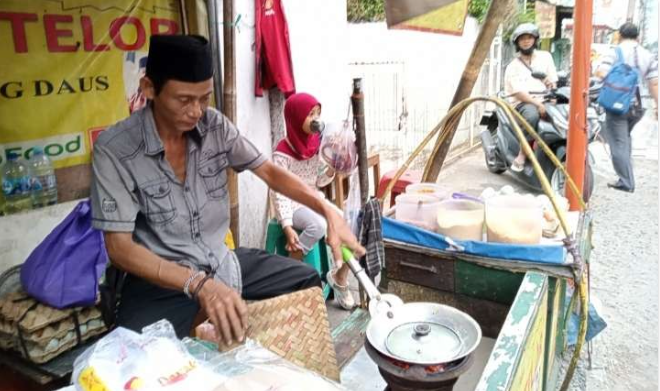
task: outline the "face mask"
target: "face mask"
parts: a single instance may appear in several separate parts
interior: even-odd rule
[[[322,120],[318,119],[316,119],[310,122],[310,129],[313,133],[317,133],[322,134],[325,128],[325,124]]]
[[[533,45],[532,47],[531,47],[527,49],[522,49],[521,47],[520,52],[524,55],[531,55],[535,49]]]

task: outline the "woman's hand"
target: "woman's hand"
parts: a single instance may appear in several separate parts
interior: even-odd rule
[[[285,248],[288,252],[301,251],[302,247],[300,246],[298,234],[292,226],[288,226],[283,229],[287,242]]]
[[[210,321],[215,327],[216,333],[224,342],[228,347],[235,341],[242,342],[245,336],[247,328],[248,316],[247,306],[238,293],[221,282],[212,278],[205,282],[201,290],[198,294],[199,303],[208,316]]]
[[[326,176],[330,178],[334,176],[335,174],[335,172],[333,168],[329,166],[327,166],[325,174],[326,174]]]

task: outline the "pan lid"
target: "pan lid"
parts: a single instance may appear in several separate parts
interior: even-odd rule
[[[403,323],[391,330],[385,341],[385,346],[392,357],[407,362],[426,362],[441,363],[453,360],[459,355],[463,348],[463,342],[460,336],[452,329],[442,324],[427,321]]]

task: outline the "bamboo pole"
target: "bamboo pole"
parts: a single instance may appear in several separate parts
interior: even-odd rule
[[[484,61],[489,51],[500,24],[504,19],[509,10],[513,5],[513,0],[493,0],[490,6],[483,25],[478,35],[456,91],[450,106],[450,109],[460,102],[470,97]],[[457,121],[449,131],[447,137],[442,140],[438,139],[435,146],[436,153],[432,154],[425,168],[423,176],[423,181],[435,182],[439,174],[448,152],[459,122]]]
[[[223,22],[224,62],[223,104],[223,113],[231,122],[235,124],[237,119],[236,102],[236,79],[235,75],[236,61],[235,56],[234,11],[234,0],[223,0]],[[240,230],[238,188],[238,181],[236,172],[232,169],[228,169],[228,184],[230,200],[230,226],[236,246],[240,246]]]
[[[215,0],[209,0],[207,3],[208,15],[209,35],[213,56],[213,62],[214,76],[213,80],[214,86],[214,99],[216,108],[221,111],[223,110],[222,93],[223,89],[222,78],[222,64],[220,60],[220,43],[218,19],[219,19],[217,5]]]

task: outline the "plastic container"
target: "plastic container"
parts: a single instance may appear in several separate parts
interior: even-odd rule
[[[464,199],[448,199],[441,202],[437,214],[438,232],[453,239],[464,240],[483,241],[484,207],[482,203]]]
[[[510,195],[502,195],[490,198],[486,202],[486,218],[487,238],[489,242],[524,244],[537,244],[541,241],[543,220],[543,210],[541,205],[535,197],[531,196],[524,196],[516,194]]]
[[[450,192],[441,186],[437,184],[433,183],[415,183],[407,186],[405,190],[405,194],[421,194],[433,196],[441,200],[446,199],[450,197]]]
[[[14,153],[10,153],[7,157],[7,161],[2,171],[2,189],[5,200],[5,213],[10,214],[31,209],[32,205],[30,194],[30,179],[28,167],[18,155]]]
[[[29,171],[31,179],[31,195],[33,208],[37,208],[55,204],[57,203],[57,190],[56,179],[53,166],[51,161],[41,148],[36,147],[28,162]]]
[[[431,231],[437,231],[438,228],[436,218],[437,212],[440,202],[436,197],[420,194],[402,194],[397,197],[395,219],[397,220],[412,224]]]

